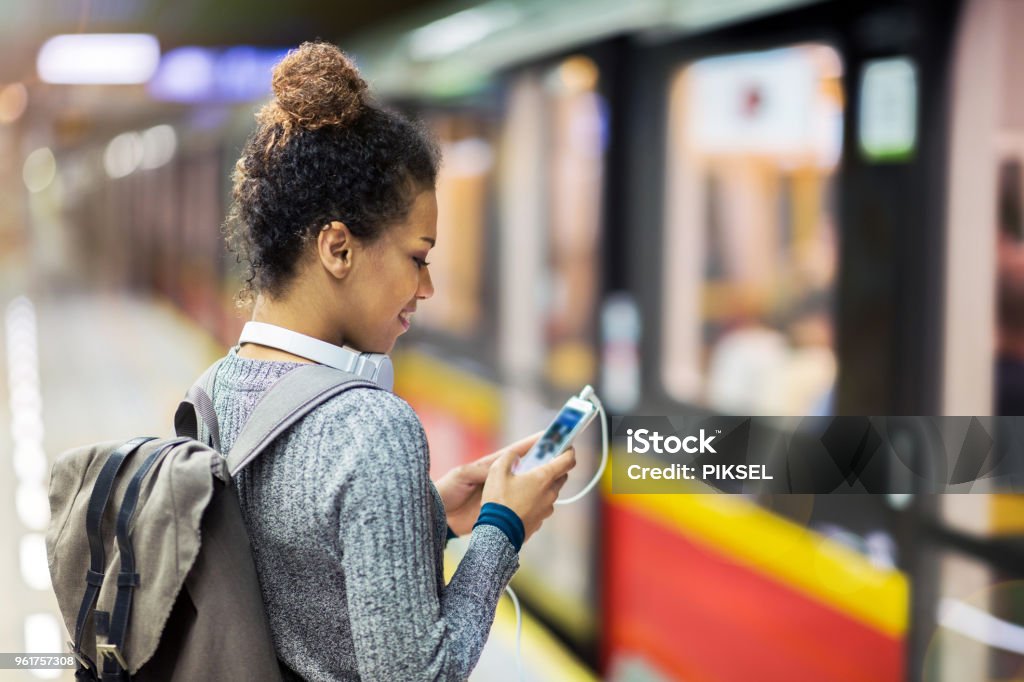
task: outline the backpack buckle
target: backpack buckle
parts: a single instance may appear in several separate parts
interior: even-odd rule
[[[93,662],[76,649],[71,641],[66,642],[71,655],[86,669],[93,669]]]
[[[111,657],[115,659],[122,669],[126,670],[128,669],[128,665],[119,650],[118,645],[107,643],[97,643],[97,655],[101,660],[105,660],[107,657]]]

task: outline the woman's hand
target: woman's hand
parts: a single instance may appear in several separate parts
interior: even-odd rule
[[[542,432],[538,432],[503,449],[468,463],[455,467],[435,483],[445,508],[448,525],[459,536],[470,533],[480,511],[483,486],[493,463],[503,455],[509,452],[515,452],[517,457],[524,455],[540,436]]]
[[[568,478],[568,473],[576,464],[575,449],[571,446],[558,456],[522,474],[513,474],[513,468],[520,457],[510,450],[503,451],[491,466],[481,498],[483,503],[492,502],[503,504],[517,514],[522,522],[526,541],[538,530],[545,519],[552,515],[559,492]]]

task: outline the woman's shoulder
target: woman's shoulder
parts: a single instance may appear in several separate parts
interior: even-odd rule
[[[372,445],[376,448],[410,450],[426,450],[426,439],[422,425],[415,411],[404,399],[387,390],[359,386],[348,389],[326,401],[312,411],[304,421],[323,434],[338,437],[355,445]]]
[[[320,405],[316,410],[340,416],[359,415],[361,419],[393,421],[419,424],[419,418],[407,401],[390,391],[366,386],[356,386],[343,391]]]

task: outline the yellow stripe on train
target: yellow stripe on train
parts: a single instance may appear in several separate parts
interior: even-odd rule
[[[423,353],[412,351],[405,351],[394,356],[395,368],[395,392],[410,402],[418,402],[448,413],[456,417],[467,426],[490,431],[499,428],[501,424],[501,395],[499,390],[491,383],[465,372],[445,366],[442,362]]]
[[[901,637],[908,630],[909,586],[907,576],[898,570],[876,566],[861,554],[837,542],[761,508],[742,497],[717,493],[671,494],[612,494],[610,474],[605,476],[604,489],[609,503],[624,507],[781,582],[857,620],[894,637]]]

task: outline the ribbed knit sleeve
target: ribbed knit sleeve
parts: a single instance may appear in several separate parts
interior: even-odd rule
[[[506,536],[494,526],[478,526],[473,532],[468,549],[451,581],[439,595],[435,579],[436,555],[430,511],[431,499],[428,456],[425,437],[417,417],[407,404],[388,392],[376,392],[372,399],[364,399],[358,416],[359,428],[338,425],[358,440],[350,445],[367,454],[363,466],[351,473],[339,498],[339,540],[343,551],[347,601],[359,674],[365,680],[465,680],[477,662],[491,627],[498,598],[518,566],[517,554]]]

